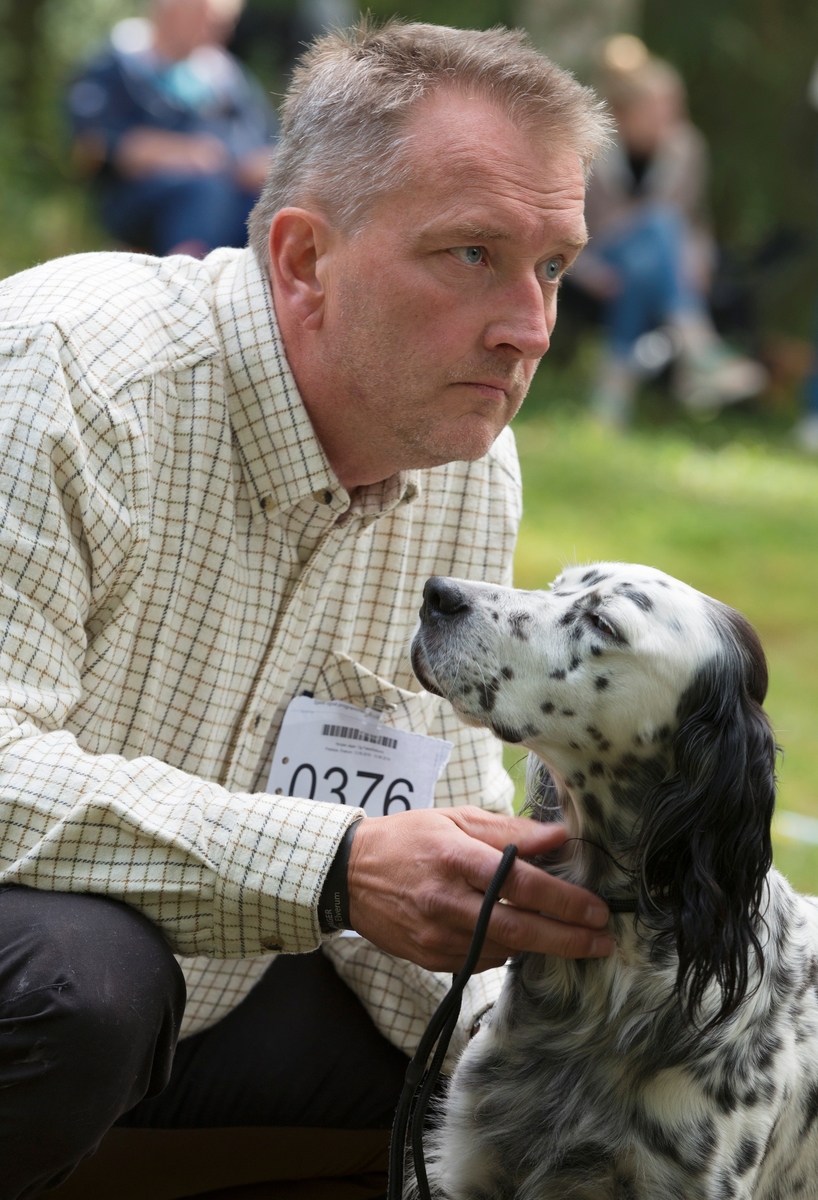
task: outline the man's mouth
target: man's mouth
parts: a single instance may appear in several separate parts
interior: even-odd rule
[[[468,380],[460,382],[460,386],[465,386],[475,391],[483,398],[501,402],[504,402],[508,397],[510,386],[507,382],[491,380]]]

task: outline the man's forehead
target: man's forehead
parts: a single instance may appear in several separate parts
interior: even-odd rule
[[[540,244],[543,252],[553,249],[581,251],[587,240],[583,210],[584,187],[571,178],[564,182],[549,172],[544,179],[539,172],[502,171],[501,164],[474,161],[464,164],[462,169],[434,177],[431,172],[415,175],[406,195],[407,206],[416,219],[411,221],[422,240],[440,238],[451,245],[531,242],[532,251]]]
[[[435,220],[457,226],[475,242],[518,235],[517,221],[508,224],[512,215],[537,221],[556,220],[563,226],[565,239],[581,245],[585,237],[582,216],[585,182],[579,157],[561,136],[516,125],[500,108],[481,98],[448,94],[420,104],[409,125],[407,149],[410,171],[406,195],[421,207],[426,200],[435,211]]]
[[[546,161],[561,159],[565,165],[576,164],[576,172],[581,179],[582,173],[578,155],[569,145],[570,139],[559,128],[515,121],[499,106],[482,97],[463,96],[456,92],[439,94],[418,104],[406,127],[407,150],[411,158],[432,170],[446,165],[469,166],[476,162],[487,165],[494,160],[526,159],[532,169]]]

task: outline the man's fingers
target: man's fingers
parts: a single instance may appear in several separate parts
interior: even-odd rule
[[[607,922],[610,913],[603,901],[592,892],[557,878],[534,866],[517,859],[502,889],[502,895],[519,908],[547,914],[567,923],[602,928]],[[500,862],[496,837],[490,842],[464,828],[471,840],[462,846],[467,859],[463,865],[465,878],[470,885],[480,891],[485,891]],[[557,846],[565,840],[564,830],[559,826],[541,826],[537,823],[518,818],[510,818],[503,822],[504,826],[522,827],[519,834],[529,835],[526,826],[533,825],[552,838]],[[507,828],[510,842],[519,829]],[[517,841],[519,854],[524,857],[525,852]]]
[[[532,909],[513,898],[511,903],[494,905],[482,956],[507,958],[522,950],[568,958],[605,956],[611,952],[614,942],[603,930],[608,914],[607,907],[583,889],[553,878],[529,864],[515,863],[512,873],[520,869],[527,878],[521,887],[511,889],[514,895],[529,899],[529,875],[533,877],[534,893],[539,906]],[[483,897],[483,885],[471,883],[471,889],[442,887],[429,898],[437,920],[431,920],[428,929],[448,928],[450,941],[444,952],[466,953],[478,919]],[[587,911],[589,898],[595,902],[593,928],[583,920],[576,921],[553,912],[558,908],[570,915],[577,895],[579,899],[579,912],[582,917]],[[540,889],[544,879],[550,915],[544,915],[539,903],[542,898]],[[477,873],[485,877],[486,867],[492,873],[496,869],[495,854],[487,863],[481,862]],[[563,903],[563,894],[568,895],[568,904]],[[483,859],[483,853],[478,846],[478,853]],[[557,899],[551,897],[552,887]]]
[[[472,806],[460,806],[442,811],[468,835],[500,850],[510,843],[516,844],[521,857],[526,858],[546,853],[562,846],[567,834],[564,826],[553,823],[546,824],[522,817],[509,817],[490,813]]]
[[[550,954],[564,958],[587,958],[604,957],[611,953],[614,943],[609,934],[592,930],[584,926],[570,924],[508,905],[496,905],[489,928],[493,940],[509,947],[511,953],[524,949],[535,953]]]
[[[503,891],[505,897],[519,908],[546,914],[568,923],[600,928],[607,924],[609,916],[607,905],[597,896],[588,890],[553,876],[529,863],[516,862]]]
[[[493,966],[500,966],[521,950],[553,955],[564,958],[592,958],[608,956],[615,945],[610,935],[571,925],[506,905],[495,905],[477,969],[481,971]],[[457,972],[461,969],[469,950],[479,907],[479,895],[463,907],[469,912],[448,913],[451,923],[448,936],[434,944],[418,944],[415,961],[430,970]],[[458,933],[451,930],[454,923],[463,931]]]

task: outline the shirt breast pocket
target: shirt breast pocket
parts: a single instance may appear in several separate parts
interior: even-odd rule
[[[362,709],[374,710],[384,725],[414,733],[426,735],[440,708],[441,698],[423,690],[414,691],[399,687],[389,680],[373,672],[355,661],[344,652],[332,652],[322,666],[315,688],[315,699],[341,701]]]

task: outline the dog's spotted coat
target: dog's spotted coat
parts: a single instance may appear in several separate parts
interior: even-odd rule
[[[767,672],[758,638],[739,614],[656,570],[617,563],[565,570],[548,593],[525,593],[457,580],[430,580],[412,653],[415,671],[426,687],[447,697],[463,719],[529,748],[529,798],[532,816],[565,822],[571,839],[547,868],[610,898],[639,894],[639,913],[611,915],[617,947],[610,959],[573,962],[524,953],[512,962],[501,1002],[459,1061],[428,1156],[433,1192],[450,1200],[805,1200],[818,1199],[818,901],[796,894],[770,865],[775,746],[762,706]]]

